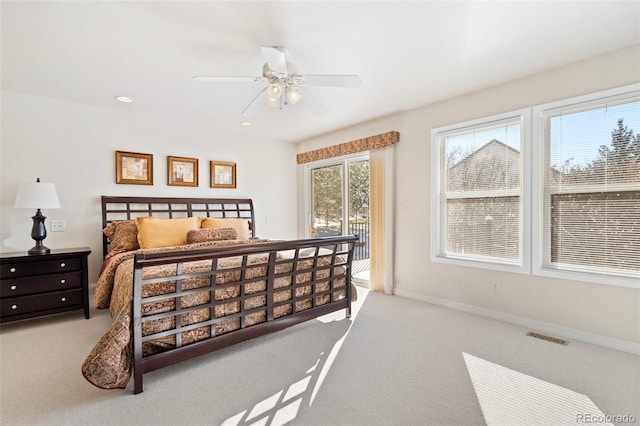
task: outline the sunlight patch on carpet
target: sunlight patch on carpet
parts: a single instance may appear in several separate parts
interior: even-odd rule
[[[594,404],[588,396],[507,368],[463,352],[464,359],[483,414],[487,425],[515,425],[572,424],[611,425],[607,421],[608,417]]]
[[[223,422],[221,426],[282,426],[295,420],[304,399],[308,399],[310,407],[324,380],[339,352],[369,291],[361,290],[358,294],[358,304],[352,304],[351,322],[345,333],[332,347],[329,353],[321,352],[318,358],[310,368],[306,370],[304,377],[288,386],[286,390],[279,390],[272,395],[256,403],[251,410],[244,410],[237,414],[228,418]],[[315,319],[324,323],[345,320],[345,311],[340,311],[324,315]],[[310,384],[315,380],[315,385],[310,390]]]
[[[334,345],[328,356],[326,361],[322,367],[317,381],[311,395],[309,406],[311,406],[326,376],[330,369],[353,325],[359,311],[369,293],[368,291],[360,291],[358,294],[358,298],[362,301],[356,305],[352,304],[351,324],[343,336]]]

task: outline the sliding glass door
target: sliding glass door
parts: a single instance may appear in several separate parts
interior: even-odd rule
[[[344,211],[344,164],[339,164],[311,168],[311,206],[312,210],[311,237],[321,237],[343,235]]]
[[[310,194],[309,213],[310,236],[314,238],[330,236],[357,234],[361,237],[354,254],[354,275],[369,269],[369,196],[370,192],[369,177],[369,160],[368,155],[360,155],[345,159],[315,164],[309,167]]]

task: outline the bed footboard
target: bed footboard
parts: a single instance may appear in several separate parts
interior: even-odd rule
[[[143,374],[167,366],[250,339],[261,336],[340,309],[346,309],[346,314],[350,317],[352,296],[351,271],[353,251],[358,236],[346,236],[264,243],[215,249],[136,254],[134,262],[133,318],[134,393],[143,392]]]

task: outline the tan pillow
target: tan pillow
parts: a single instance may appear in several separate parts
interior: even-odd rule
[[[235,218],[206,218],[202,221],[201,226],[203,228],[234,228],[237,232],[238,235],[237,238],[242,240],[251,238],[252,236],[249,219]]]
[[[235,240],[238,236],[238,232],[233,228],[199,228],[201,229],[192,230],[188,232],[187,237],[187,244],[211,241],[226,240]]]
[[[136,219],[136,224],[138,232],[138,242],[141,249],[181,245],[187,244],[187,233],[191,230],[198,229],[200,221],[197,217],[166,219],[162,219],[151,217],[141,217]]]
[[[109,248],[109,252],[106,256],[107,259],[119,253],[140,249],[137,237],[138,235],[136,224],[133,220],[124,220],[126,221],[113,222],[104,228],[103,232],[108,238],[110,243]]]

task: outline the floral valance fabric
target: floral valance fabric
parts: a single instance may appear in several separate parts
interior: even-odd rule
[[[303,153],[297,154],[297,163],[301,164],[355,153],[360,152],[384,148],[398,142],[399,140],[399,132],[395,131],[385,133],[335,145]]]

